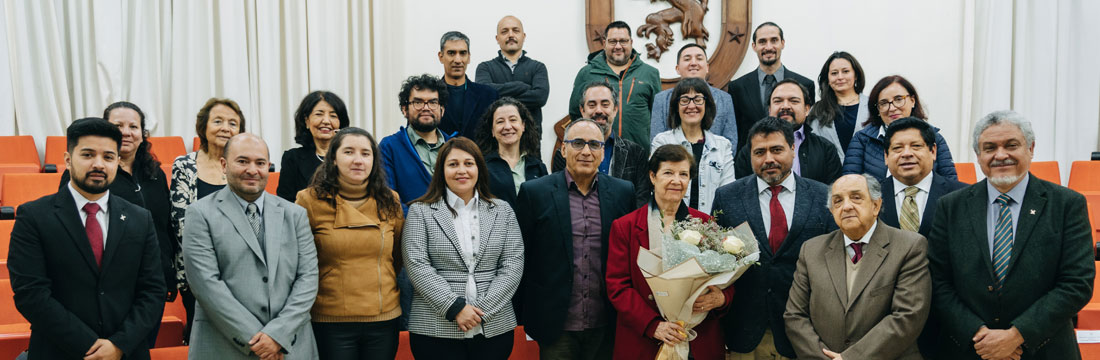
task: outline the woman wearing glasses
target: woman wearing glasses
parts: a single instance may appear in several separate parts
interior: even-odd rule
[[[846,152],[843,168],[843,174],[857,174],[868,173],[882,181],[889,175],[884,157],[886,145],[884,143],[885,128],[898,119],[912,117],[927,121],[927,117],[924,112],[914,86],[899,74],[882,78],[872,89],[867,106],[870,113],[868,120],[863,123],[865,127],[856,134],[851,141]],[[948,145],[938,132],[938,128],[932,127],[936,134],[936,157],[934,171],[938,174],[957,181],[957,175]]]
[[[539,155],[540,142],[533,116],[523,104],[511,97],[504,97],[491,104],[476,132],[478,145],[485,154],[490,190],[494,196],[513,206],[521,184],[528,180],[532,180],[548,174],[547,170]]]
[[[735,181],[733,151],[730,141],[709,131],[714,121],[716,106],[708,85],[704,80],[696,78],[687,78],[680,81],[674,89],[670,98],[670,109],[678,109],[669,113],[667,124],[670,129],[655,136],[650,149],[656,149],[663,145],[672,144],[681,145],[693,155],[692,172],[699,176],[690,182],[690,186],[684,198],[688,206],[704,213],[710,213],[715,192],[718,187]]]
[[[839,160],[842,161],[854,134],[860,130],[861,125],[869,116],[868,107],[859,105],[868,103],[868,97],[861,94],[866,81],[861,65],[852,55],[844,51],[837,51],[830,55],[823,66],[817,79],[820,89],[821,99],[814,104],[807,118],[807,122],[812,129],[812,133],[819,135],[833,143],[838,152]]]

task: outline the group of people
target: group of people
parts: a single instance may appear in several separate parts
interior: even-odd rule
[[[232,99],[210,98],[195,117],[200,149],[173,160],[170,185],[151,151],[143,112],[127,101],[109,105],[101,118],[76,119],[67,130],[66,172],[57,192],[19,207],[8,262],[17,308],[32,325],[29,358],[143,359],[154,344],[165,302],[183,297],[191,358],[332,359],[395,358],[401,330],[407,330],[415,358],[507,359],[518,324],[538,343],[542,359],[652,359],[660,345],[689,341],[687,328],[662,318],[636,258],[641,248],[657,252],[672,223],[690,218],[712,219],[726,228],[748,223],[760,246],[760,261],[727,289],[709,288],[692,306],[707,318],[691,331],[690,350],[694,359],[1079,359],[1072,319],[1091,297],[1094,268],[1084,196],[1028,174],[1035,140],[1030,122],[1011,111],[994,112],[977,122],[972,142],[986,180],[970,186],[957,182],[947,144],[926,118],[913,84],[899,76],[885,77],[865,97],[863,70],[851,53],[832,53],[814,82],[784,67],[779,59],[785,43],[781,27],[767,21],[751,34],[760,67],[720,89],[709,86],[706,49],[693,43],[679,49],[676,70],[683,80],[661,92],[659,74],[632,47],[631,27],[617,20],[605,29],[604,45],[577,74],[560,147],[553,150],[550,172],[541,159],[542,108],[549,93],[546,66],[525,55],[523,24],[511,15],[497,23],[498,56],[477,66],[475,81],[469,80],[470,39],[450,31],[439,40],[444,76],[415,75],[402,82],[398,101],[407,125],[380,139],[350,124],[347,105],[334,93],[319,90],[306,95],[294,115],[296,148],[283,152],[276,196],[264,192],[272,162],[265,140],[245,131],[244,113]]]

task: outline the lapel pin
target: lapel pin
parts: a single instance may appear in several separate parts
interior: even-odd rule
[[[126,219],[126,217],[124,214],[120,216],[120,220],[123,221],[127,220]]]
[[[1030,209],[1029,212],[1030,215],[1034,215],[1036,214],[1036,210],[1032,209]]]

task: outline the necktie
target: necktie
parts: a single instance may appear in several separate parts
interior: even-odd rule
[[[104,246],[102,229],[96,217],[100,207],[97,203],[89,202],[83,206],[83,210],[87,215],[85,223],[85,231],[90,243],[91,249],[95,258],[97,266],[101,265],[102,254]]]
[[[249,223],[255,235],[262,251],[266,251],[262,231],[261,219],[259,215],[258,206],[254,203],[248,203],[246,210],[246,215]]]
[[[763,101],[763,106],[766,112],[769,107],[770,103],[770,97],[771,93],[774,88],[776,83],[776,79],[773,74],[769,74],[764,77],[763,86],[764,84]]]
[[[1011,257],[1012,248],[1014,241],[1012,214],[1008,204],[1013,199],[1006,194],[1001,194],[995,201],[1000,207],[994,229],[994,243],[993,262],[994,270],[997,280],[998,289],[1003,287],[1009,261]]]
[[[920,189],[914,186],[909,186],[904,189],[905,197],[903,201],[899,220],[900,226],[903,230],[907,230],[917,232],[920,226],[920,221],[917,204],[915,200],[915,196],[919,191]]]
[[[781,185],[770,186],[772,197],[770,201],[770,229],[768,238],[773,254],[777,252],[783,241],[786,237],[788,233],[786,216],[778,197],[783,188]]]
[[[863,243],[857,242],[855,242],[850,245],[854,251],[854,255],[852,256],[851,260],[853,264],[857,264],[858,262],[862,257],[862,249]]]

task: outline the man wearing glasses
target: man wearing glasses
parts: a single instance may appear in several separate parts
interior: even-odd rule
[[[605,131],[595,120],[581,118],[566,126],[561,152],[566,162],[565,170],[522,183],[515,208],[525,247],[525,272],[517,297],[526,333],[539,343],[540,359],[610,359],[614,342],[615,311],[608,299],[604,277],[608,252],[607,244],[612,221],[635,209],[633,198],[634,189],[630,183],[601,173],[598,169],[604,157]]]
[[[738,150],[738,131],[735,118],[734,105],[732,99],[728,93],[712,86],[708,86],[716,107],[714,120],[709,130],[715,134],[723,137],[731,142],[732,150],[731,157]],[[707,79],[709,68],[706,51],[701,45],[690,43],[683,46],[678,52],[676,70],[682,79],[691,78]],[[650,122],[650,143],[660,133],[668,130],[667,121],[672,103],[670,102],[673,88],[662,91],[655,95]]]
[[[569,104],[570,117],[574,120],[583,116],[580,110],[585,85],[595,81],[606,81],[614,87],[617,92],[618,102],[622,107],[618,117],[611,116],[611,131],[617,137],[627,139],[642,146],[648,153],[650,136],[649,121],[654,97],[660,90],[660,77],[657,69],[643,62],[639,53],[632,48],[631,28],[625,22],[616,21],[607,25],[603,42],[605,49],[590,54],[587,65],[580,69],[575,78]]]

